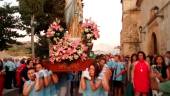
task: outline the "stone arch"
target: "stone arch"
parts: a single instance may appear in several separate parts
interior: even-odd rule
[[[148,28],[147,26],[148,30],[148,33],[146,34],[147,36],[146,42],[148,42],[147,45],[147,49],[146,49],[148,54],[153,55],[154,54],[158,54],[160,51],[160,47],[159,47],[161,43],[160,40],[161,39],[160,36],[161,32],[160,34],[159,22],[158,24],[157,20],[155,20],[152,18],[150,18],[150,20],[148,24]]]

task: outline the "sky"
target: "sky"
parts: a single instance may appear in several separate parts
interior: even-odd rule
[[[122,16],[122,7],[120,1],[122,0],[83,0],[84,5],[83,12],[84,18],[90,18],[94,21],[96,22],[99,27],[100,31],[100,38],[98,40],[94,41],[94,45],[93,50],[108,50],[112,51],[114,47],[120,45],[120,34],[122,26],[121,22]],[[13,5],[17,5],[19,4],[15,1],[17,0],[4,0],[4,1],[12,4]],[[2,1],[0,1],[0,6],[3,5]],[[27,39],[29,39],[28,37]],[[26,40],[25,38],[24,40]]]
[[[121,5],[120,0],[84,0],[84,14],[83,12],[84,18],[90,18],[95,21],[98,25],[100,30],[100,38],[94,42],[94,50],[99,50],[103,49],[103,46],[107,46],[113,48],[115,46],[121,45],[120,44],[120,34],[122,26],[121,22],[122,16],[122,9]],[[108,50],[110,50],[109,48]]]
[[[18,1],[17,3],[16,0],[3,0],[1,1],[0,2],[0,6],[4,5],[4,2],[11,3],[11,5],[18,5]]]

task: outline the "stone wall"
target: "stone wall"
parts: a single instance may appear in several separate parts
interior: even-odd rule
[[[121,39],[121,54],[128,55],[130,55],[136,52],[140,49],[139,46],[140,39],[140,35],[138,31],[138,27],[139,21],[138,21],[140,18],[140,12],[137,7],[136,5],[136,1],[138,0],[123,0],[123,9],[122,24]]]
[[[146,38],[145,41],[141,42],[144,44],[141,46],[141,50],[145,51],[148,54],[155,54],[152,44],[153,43],[152,36],[154,33],[156,36],[157,44],[157,54],[163,54],[168,50],[170,50],[168,48],[170,44],[169,40],[170,32],[170,27],[168,27],[170,23],[170,4],[168,4],[169,0],[145,0],[142,2],[141,9],[141,20],[140,25],[144,27],[143,31],[144,30],[146,32],[145,37]],[[151,9],[155,7],[156,5],[159,9],[158,15],[161,15],[156,17],[153,21],[151,20],[152,19],[151,14]],[[150,24],[148,24],[149,21],[152,21]],[[168,5],[165,7],[165,6],[167,3]],[[161,17],[162,14],[163,17]],[[164,6],[165,8],[163,8]]]
[[[123,6],[122,26],[121,39],[121,53],[124,55],[130,55],[134,52],[141,50],[148,54],[163,54],[168,50],[170,50],[170,5],[170,1],[168,0],[143,0],[140,5],[141,6],[134,5],[137,0],[123,0],[122,4]],[[159,7],[158,14],[156,14],[154,13],[153,8],[156,8],[154,7]],[[139,26],[141,26],[141,30],[139,30]],[[155,37],[155,41],[154,39]]]

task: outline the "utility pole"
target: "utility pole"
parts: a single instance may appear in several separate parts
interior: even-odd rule
[[[31,44],[32,56],[33,60],[35,58],[35,54],[34,41],[34,35],[35,27],[34,20],[35,18],[34,13],[31,18]]]

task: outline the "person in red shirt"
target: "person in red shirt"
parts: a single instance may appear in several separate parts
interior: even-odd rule
[[[2,96],[2,94],[4,87],[4,77],[5,73],[3,69],[3,63],[1,59],[0,60],[0,96]]]
[[[135,93],[135,96],[147,96],[149,91],[150,81],[149,83],[150,77],[150,66],[145,59],[146,57],[144,52],[140,51],[139,51],[137,55],[138,56],[138,60],[134,63],[134,66],[132,70],[132,81]]]
[[[21,72],[24,71],[22,70],[26,68],[25,59],[23,58],[20,62],[20,64],[16,70],[16,76],[17,86],[19,87],[20,91],[21,94],[22,92],[22,88],[23,84],[22,86],[21,82],[22,84],[21,79],[22,81],[21,76]]]

